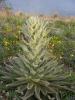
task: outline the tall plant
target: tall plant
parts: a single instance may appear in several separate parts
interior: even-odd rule
[[[6,67],[2,67],[0,68],[0,72],[1,76],[0,77],[0,81],[2,81],[0,84],[0,86],[1,90],[5,90],[7,91],[14,90],[17,95],[21,96],[20,99],[25,100],[31,100],[32,97],[32,100],[35,100],[34,98],[35,96],[36,100],[54,100],[52,99],[56,98],[56,100],[60,100],[60,95],[61,91],[65,90],[68,91],[74,92],[74,91],[71,87],[71,85],[70,80],[68,83],[67,79],[69,74],[65,71],[63,69],[63,65],[59,65],[56,60],[52,58],[52,54],[51,57],[47,50],[47,45],[49,42],[48,36],[48,32],[47,28],[48,22],[45,21],[37,17],[30,17],[26,22],[24,28],[24,32],[22,40],[20,46],[23,52],[21,53],[23,54],[18,54],[18,57],[14,58],[10,64],[6,64]]]

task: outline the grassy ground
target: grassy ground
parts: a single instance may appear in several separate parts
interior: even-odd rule
[[[46,16],[39,16],[40,19],[44,19],[48,21],[48,24],[47,29],[49,30],[48,35],[49,39],[48,50],[57,60],[60,64],[64,64],[64,69],[66,69],[66,68],[74,72],[75,70],[75,18],[73,17],[64,17],[58,16],[60,17],[54,16],[50,16],[52,17]],[[0,24],[1,22],[0,27],[0,65],[1,65],[6,62],[11,58],[15,56],[16,56],[17,53],[20,52],[20,48],[19,48],[18,44],[22,38],[23,28],[26,23],[26,21],[30,16],[31,15],[25,16],[25,14],[19,13],[15,13],[17,14],[10,13],[0,12]],[[66,93],[63,92],[62,95],[62,100],[75,100],[74,94],[68,92]],[[5,95],[1,93],[0,93],[0,95]],[[75,77],[72,78],[75,79]]]

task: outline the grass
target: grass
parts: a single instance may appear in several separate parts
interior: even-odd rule
[[[70,71],[72,71],[74,75],[75,69],[75,21],[73,17],[73,19],[71,18],[53,17],[49,17],[45,16],[47,17],[42,16],[44,17],[39,17],[40,19],[44,19],[49,22],[48,23],[47,28],[46,28],[48,31],[49,44],[47,46],[48,51],[50,52],[58,62],[60,64],[64,64],[64,69]],[[4,65],[4,63],[9,61],[10,59],[11,58],[17,55],[17,53],[21,52],[21,51],[18,45],[20,41],[22,38],[24,32],[26,32],[22,30],[25,25],[27,20],[30,16],[26,16],[22,14],[16,15],[18,14],[11,15],[13,14],[9,14],[9,17],[8,15],[4,13],[0,15],[0,24],[1,22],[0,27],[0,65]],[[70,92],[66,92],[68,93],[63,92],[61,96],[63,98],[60,100],[72,100],[70,99],[74,100],[75,96],[74,96],[75,94],[74,94]],[[17,93],[10,92],[10,96],[15,95]],[[74,81],[75,81],[75,77],[73,74],[73,77],[70,78]],[[4,94],[0,93],[0,95],[7,95],[5,94]],[[25,39],[27,38],[26,36]]]

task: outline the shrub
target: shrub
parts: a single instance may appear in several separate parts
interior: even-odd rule
[[[9,58],[15,55],[16,55],[17,52],[19,52],[19,48],[18,44],[19,40],[12,34],[8,34],[4,35],[5,34],[0,34],[0,63],[2,63],[2,62],[7,60]]]
[[[75,33],[74,35],[75,31],[74,29],[75,27],[75,23],[71,22],[67,23],[68,22],[56,21],[54,26],[51,32],[49,33],[52,34],[50,38],[50,42],[48,47],[51,52],[53,52],[53,53],[56,57],[58,60],[59,61],[60,61],[65,64],[65,65],[74,69],[75,67]]]
[[[19,52],[18,41],[19,43],[20,37],[21,29],[24,22],[25,18],[23,18],[15,16],[9,16],[11,17],[4,16],[6,17],[0,17],[0,24],[1,22],[0,27],[0,63],[2,63],[11,57],[16,55],[17,52]]]

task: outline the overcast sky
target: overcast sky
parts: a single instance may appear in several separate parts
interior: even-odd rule
[[[63,15],[75,15],[75,0],[8,0],[12,6],[15,11],[19,11],[17,10],[22,11],[24,11],[28,13],[33,13],[40,14],[38,13],[43,14],[47,15],[45,14],[49,15],[54,12],[58,12]]]

